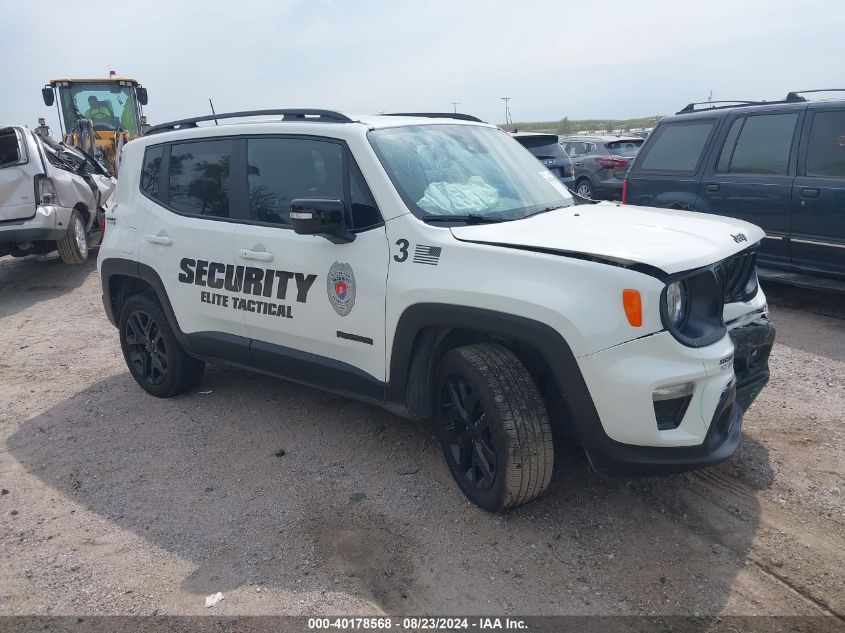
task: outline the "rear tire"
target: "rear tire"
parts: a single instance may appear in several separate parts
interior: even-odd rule
[[[550,482],[554,461],[553,438],[544,401],[526,368],[512,352],[499,344],[473,344],[454,349],[446,354],[438,366],[435,396],[438,432],[445,459],[456,482],[469,500],[486,510],[494,512],[505,510],[528,502],[540,495]]]
[[[169,397],[184,393],[199,383],[204,372],[204,363],[188,355],[178,342],[158,299],[149,292],[130,297],[121,310],[119,322],[119,332],[121,348],[129,371],[141,387],[156,397]]]
[[[575,190],[576,193],[584,198],[593,199],[594,191],[591,183],[588,179],[584,178],[576,183]]]
[[[88,259],[89,247],[87,232],[87,228],[81,215],[77,210],[73,210],[70,217],[66,234],[62,239],[55,243],[60,257],[65,264],[82,264]]]

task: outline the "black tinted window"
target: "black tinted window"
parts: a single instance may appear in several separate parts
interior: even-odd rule
[[[153,146],[147,148],[145,152],[143,165],[141,175],[141,190],[149,196],[160,200],[160,183],[161,165],[163,153],[163,146]]]
[[[747,118],[740,132],[728,169],[732,173],[787,174],[788,170],[788,161],[795,127],[798,117],[797,113],[753,116]]]
[[[837,111],[833,112],[818,112],[814,114],[812,121],[807,156],[807,175],[845,178],[845,111]]]
[[[169,203],[176,211],[190,214],[223,217],[229,217],[229,185],[232,142],[228,140],[216,140],[176,144],[171,145],[171,152],[169,166]]]
[[[259,221],[286,225],[290,224],[290,203],[297,198],[335,198],[344,199],[342,148],[339,144],[305,139],[266,139],[249,139],[247,148],[248,160],[248,186],[251,217]]]
[[[350,185],[352,225],[354,229],[363,229],[381,223],[382,219],[369,189],[364,179],[357,166],[353,162],[350,166]]]
[[[562,146],[560,145],[556,136],[527,136],[515,138],[519,143],[525,147],[536,157],[541,160],[559,159],[567,157]]]
[[[653,132],[653,136],[638,164],[638,169],[671,172],[694,172],[705,149],[707,140],[715,124],[713,120],[686,122],[677,122],[662,124]]]

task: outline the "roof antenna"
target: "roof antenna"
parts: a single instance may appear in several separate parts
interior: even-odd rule
[[[213,103],[211,98],[208,99],[212,114],[212,115],[216,115],[216,113],[214,109]],[[219,125],[218,120],[214,117],[215,125]]]

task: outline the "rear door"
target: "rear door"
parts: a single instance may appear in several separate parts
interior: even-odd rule
[[[696,209],[745,220],[763,228],[767,234],[760,251],[761,259],[776,262],[788,262],[790,256],[788,243],[792,189],[795,173],[802,111],[792,108],[781,110],[767,110],[764,114],[739,110],[729,118],[722,130],[717,145],[718,150],[712,154],[703,178]]]
[[[792,212],[791,245],[793,263],[800,266],[845,274],[845,107],[825,104],[810,106],[804,126],[798,165],[798,173],[792,191]]]
[[[232,309],[233,297],[239,297],[243,272],[236,269],[233,254],[233,237],[235,225],[230,216],[231,191],[237,180],[231,172],[235,143],[231,138],[219,137],[214,139],[180,142],[146,147],[139,189],[135,194],[137,216],[146,217],[139,242],[139,262],[152,268],[162,281],[180,329],[193,337],[200,350],[209,355],[249,365],[249,340],[242,312]],[[115,213],[120,223],[120,210]]]
[[[631,204],[691,210],[695,207],[701,176],[701,166],[707,153],[710,141],[717,128],[718,118],[705,118],[679,119],[659,124],[640,150],[627,175],[627,202]]]

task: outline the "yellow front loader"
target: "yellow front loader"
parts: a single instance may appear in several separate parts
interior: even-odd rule
[[[110,77],[95,79],[53,79],[42,90],[43,102],[49,107],[56,103],[60,123],[63,142],[83,150],[97,158],[117,176],[121,153],[124,144],[144,133],[146,125],[142,107],[147,104],[147,92],[138,81],[128,78]]]

